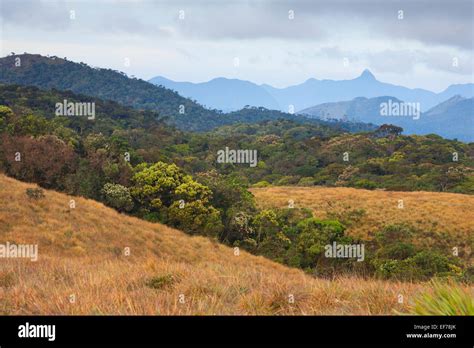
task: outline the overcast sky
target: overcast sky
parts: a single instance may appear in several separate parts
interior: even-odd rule
[[[439,91],[451,84],[473,82],[473,39],[474,25],[473,0],[389,0],[351,1],[347,0],[301,1],[183,1],[121,0],[49,1],[1,0],[1,55],[26,52],[55,55],[95,66],[115,69],[146,79],[159,75],[178,81],[202,82],[217,77],[237,78],[281,87],[301,83],[309,78],[326,79],[349,79],[357,77],[367,67],[381,81]]]

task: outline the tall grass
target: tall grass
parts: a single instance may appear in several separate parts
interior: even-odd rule
[[[470,289],[464,289],[453,283],[443,283],[439,281],[432,281],[433,290],[419,295],[414,301],[414,303],[409,310],[409,313],[420,315],[461,315],[465,316],[474,315],[474,292]]]

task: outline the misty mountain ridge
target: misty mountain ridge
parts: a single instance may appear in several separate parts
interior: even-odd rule
[[[402,127],[406,134],[427,134],[434,133],[450,139],[456,138],[463,141],[474,141],[474,97],[466,98],[459,95],[455,95],[449,99],[420,114],[416,103],[408,103],[396,98],[389,96],[370,98],[358,97],[348,101],[325,103],[302,110],[300,114],[313,118],[328,120],[332,119],[341,120],[350,120],[356,122],[368,122],[379,125],[388,123]]]
[[[150,83],[140,79],[128,76],[124,73],[116,70],[92,67],[84,63],[79,63],[53,56],[46,56],[25,53],[0,58],[0,83],[28,86],[35,86],[44,90],[56,89],[62,91],[71,91],[75,93],[112,101],[140,110],[146,110],[157,112],[160,118],[182,130],[193,131],[208,131],[217,127],[238,123],[254,123],[271,120],[286,119],[301,123],[319,124],[348,131],[352,131],[373,129],[375,125],[342,123],[332,124],[315,119],[309,119],[299,115],[272,110],[261,107],[250,107],[227,113],[205,107],[199,103],[185,97],[170,89]],[[222,79],[216,79],[216,89],[226,96],[226,89],[220,85],[227,83]]]
[[[351,100],[357,97],[364,97],[369,98],[385,96],[391,96],[407,102],[420,102],[421,110],[425,111],[457,94],[466,97],[474,97],[474,84],[459,84],[450,86],[440,93],[436,93],[425,89],[417,88],[413,89],[378,81],[370,70],[366,69],[357,78],[346,80],[335,80],[310,78],[303,83],[283,88],[277,88],[267,84],[259,85],[252,82],[235,79],[217,78],[203,83],[177,82],[161,77],[151,78],[149,82],[169,88],[183,95],[209,107],[226,111],[240,109],[246,105],[255,106],[261,106],[271,109],[276,109],[286,112],[293,108],[296,112],[319,104],[344,100]]]

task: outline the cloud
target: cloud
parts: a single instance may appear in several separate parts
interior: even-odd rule
[[[181,80],[201,80],[223,75],[282,86],[302,82],[310,77],[335,79],[355,77],[365,68],[390,79],[398,79],[398,83],[431,86],[444,86],[454,82],[461,83],[472,76],[473,46],[473,0],[467,0],[298,0],[256,0],[252,1],[186,0],[78,0],[0,0],[3,35],[3,53],[12,51],[62,55],[99,66],[121,68],[124,57],[131,57],[133,74],[146,78],[159,74]],[[241,66],[236,70],[232,63],[234,57],[240,57]],[[454,67],[451,60],[457,56],[459,65]],[[75,20],[70,19],[70,9],[75,11]],[[294,11],[294,19],[289,18],[289,10]],[[399,10],[403,10],[403,19],[399,19]],[[350,64],[343,64],[346,57]]]
[[[11,24],[35,28],[41,30],[63,30],[67,28],[71,25],[70,10],[64,2],[23,1],[4,0],[0,0],[0,17],[4,24]]]
[[[242,40],[268,38],[275,39],[316,41],[322,39],[350,35],[359,28],[374,37],[381,37],[391,40],[407,39],[414,40],[430,45],[444,45],[457,47],[469,50],[473,50],[473,28],[474,2],[470,0],[447,1],[439,0],[360,0],[356,1],[344,0],[321,0],[317,1],[303,0],[279,0],[221,2],[213,0],[191,1],[86,1],[70,1],[2,0],[1,18],[7,23],[48,30],[73,30],[69,14],[70,9],[75,9],[83,30],[100,30],[111,33],[120,32],[143,36],[158,35],[168,36],[177,35],[186,38],[206,40],[223,40],[227,39]],[[289,19],[289,11],[294,11],[294,19]],[[403,19],[399,19],[399,10],[403,10]],[[180,19],[180,10],[185,17]]]

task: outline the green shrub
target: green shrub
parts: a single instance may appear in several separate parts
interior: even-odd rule
[[[298,183],[298,186],[314,186],[315,184],[315,179],[311,177],[304,177],[300,179]]]
[[[203,235],[213,237],[219,237],[223,231],[224,227],[222,223],[220,211],[211,206],[206,206],[200,201],[192,201],[194,202],[185,203],[184,207],[180,202],[176,202],[171,205],[167,211],[167,223],[190,234]]]
[[[132,197],[128,188],[119,184],[108,183],[103,186],[102,191],[105,201],[108,205],[120,211],[131,211],[134,205]]]
[[[415,247],[413,244],[402,242],[397,242],[384,247],[379,249],[376,253],[376,257],[382,259],[387,259],[402,260],[406,259],[415,255],[416,251]]]
[[[253,187],[258,188],[269,187],[271,185],[268,181],[262,180],[264,181],[260,181],[254,184]]]
[[[414,264],[417,270],[417,278],[422,279],[428,279],[436,275],[442,276],[447,275],[456,275],[452,271],[452,267],[453,263],[445,256],[435,251],[427,250],[423,250],[416,254],[412,257],[408,259]]]
[[[367,179],[363,179],[356,181],[354,185],[355,187],[369,190],[373,190],[377,188],[377,184],[374,182]]]
[[[449,276],[461,276],[460,268],[458,267],[445,256],[431,250],[423,250],[410,257],[403,259],[377,259],[373,260],[373,263],[376,268],[376,274],[385,279],[393,279],[409,281],[418,280],[428,280],[436,276],[440,277]]]
[[[405,224],[394,224],[387,226],[381,231],[376,234],[375,238],[379,245],[384,246],[390,245],[401,242],[411,242],[413,236],[415,232],[412,227]]]

